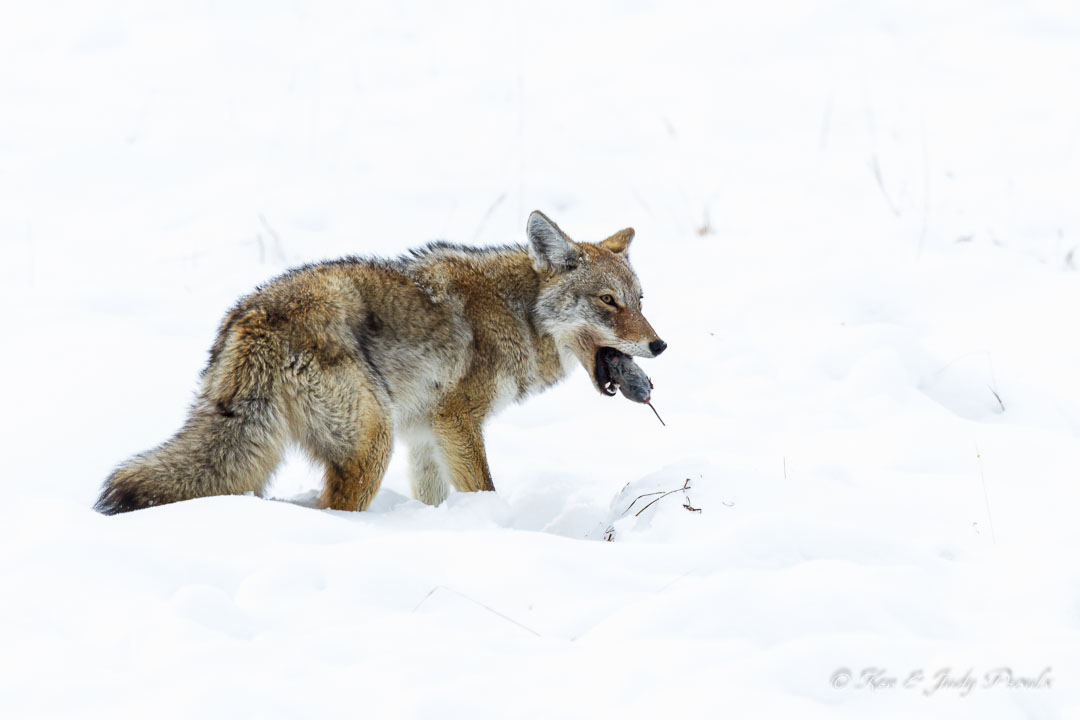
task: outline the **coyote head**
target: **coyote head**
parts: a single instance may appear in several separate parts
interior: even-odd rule
[[[561,351],[573,354],[587,370],[595,386],[604,394],[613,394],[606,364],[600,360],[603,348],[613,348],[631,356],[655,357],[666,349],[666,343],[660,339],[642,313],[641,302],[643,297],[639,280],[628,262],[628,248],[634,236],[634,229],[627,228],[596,244],[574,242],[540,211],[534,211],[529,218],[527,226],[529,252],[533,266],[541,278],[541,288],[537,306],[537,320],[555,339]]]

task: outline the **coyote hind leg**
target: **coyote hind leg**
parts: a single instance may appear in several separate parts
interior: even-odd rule
[[[324,484],[319,506],[329,509],[355,511],[366,510],[378,491],[392,452],[392,419],[381,397],[355,368],[343,370],[338,372],[312,371],[316,376],[307,383],[299,406],[301,410],[294,435],[308,453],[325,466]]]
[[[321,459],[325,464],[325,482],[320,504],[322,508],[355,511],[366,510],[377,493],[388,465],[392,449],[392,425],[389,416],[379,407],[367,407],[362,411],[356,425],[344,437],[352,438],[351,447],[342,446],[323,453]]]

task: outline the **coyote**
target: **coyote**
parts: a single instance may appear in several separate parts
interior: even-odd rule
[[[627,228],[598,243],[576,243],[538,210],[527,219],[527,244],[478,249],[438,241],[394,260],[349,257],[293,269],[240,300],[224,318],[202,374],[201,388],[181,429],[168,441],[123,463],[108,477],[94,509],[109,515],[209,495],[261,493],[281,459],[286,443],[293,441],[326,467],[321,507],[340,510],[366,510],[377,492],[389,460],[395,435],[409,445],[411,490],[415,498],[434,506],[444,501],[451,486],[460,491],[494,490],[483,443],[482,423],[498,410],[563,380],[577,359],[599,391],[613,395],[612,376],[601,358],[614,349],[631,356],[655,357],[667,348],[641,313],[642,292],[626,255],[635,230]]]

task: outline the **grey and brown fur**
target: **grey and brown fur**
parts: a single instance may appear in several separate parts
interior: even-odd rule
[[[597,244],[573,242],[542,213],[534,212],[527,223],[528,245],[478,249],[437,242],[397,260],[349,258],[294,269],[242,299],[224,318],[202,377],[202,386],[182,428],[168,441],[123,463],[108,477],[95,509],[110,514],[205,496],[262,492],[289,442],[295,442],[326,467],[321,506],[341,510],[366,510],[378,490],[397,436],[408,443],[413,496],[429,504],[441,503],[451,486],[460,491],[494,490],[482,437],[482,423],[501,407],[547,388],[565,377],[576,358],[586,369],[597,388],[603,390],[596,357],[603,346],[631,355],[653,357],[666,347],[641,313],[641,287],[626,257],[634,232],[628,228]]]

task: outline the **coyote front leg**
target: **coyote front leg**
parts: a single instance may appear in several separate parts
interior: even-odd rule
[[[493,491],[494,487],[486,457],[480,423],[467,413],[459,413],[448,411],[442,411],[436,415],[432,427],[445,460],[450,480],[456,490],[462,492]]]
[[[410,470],[410,481],[413,497],[427,504],[436,506],[440,504],[446,499],[448,492],[448,486],[441,470],[438,457],[441,452],[437,446],[435,437],[421,439],[413,438],[410,442],[409,452]]]

